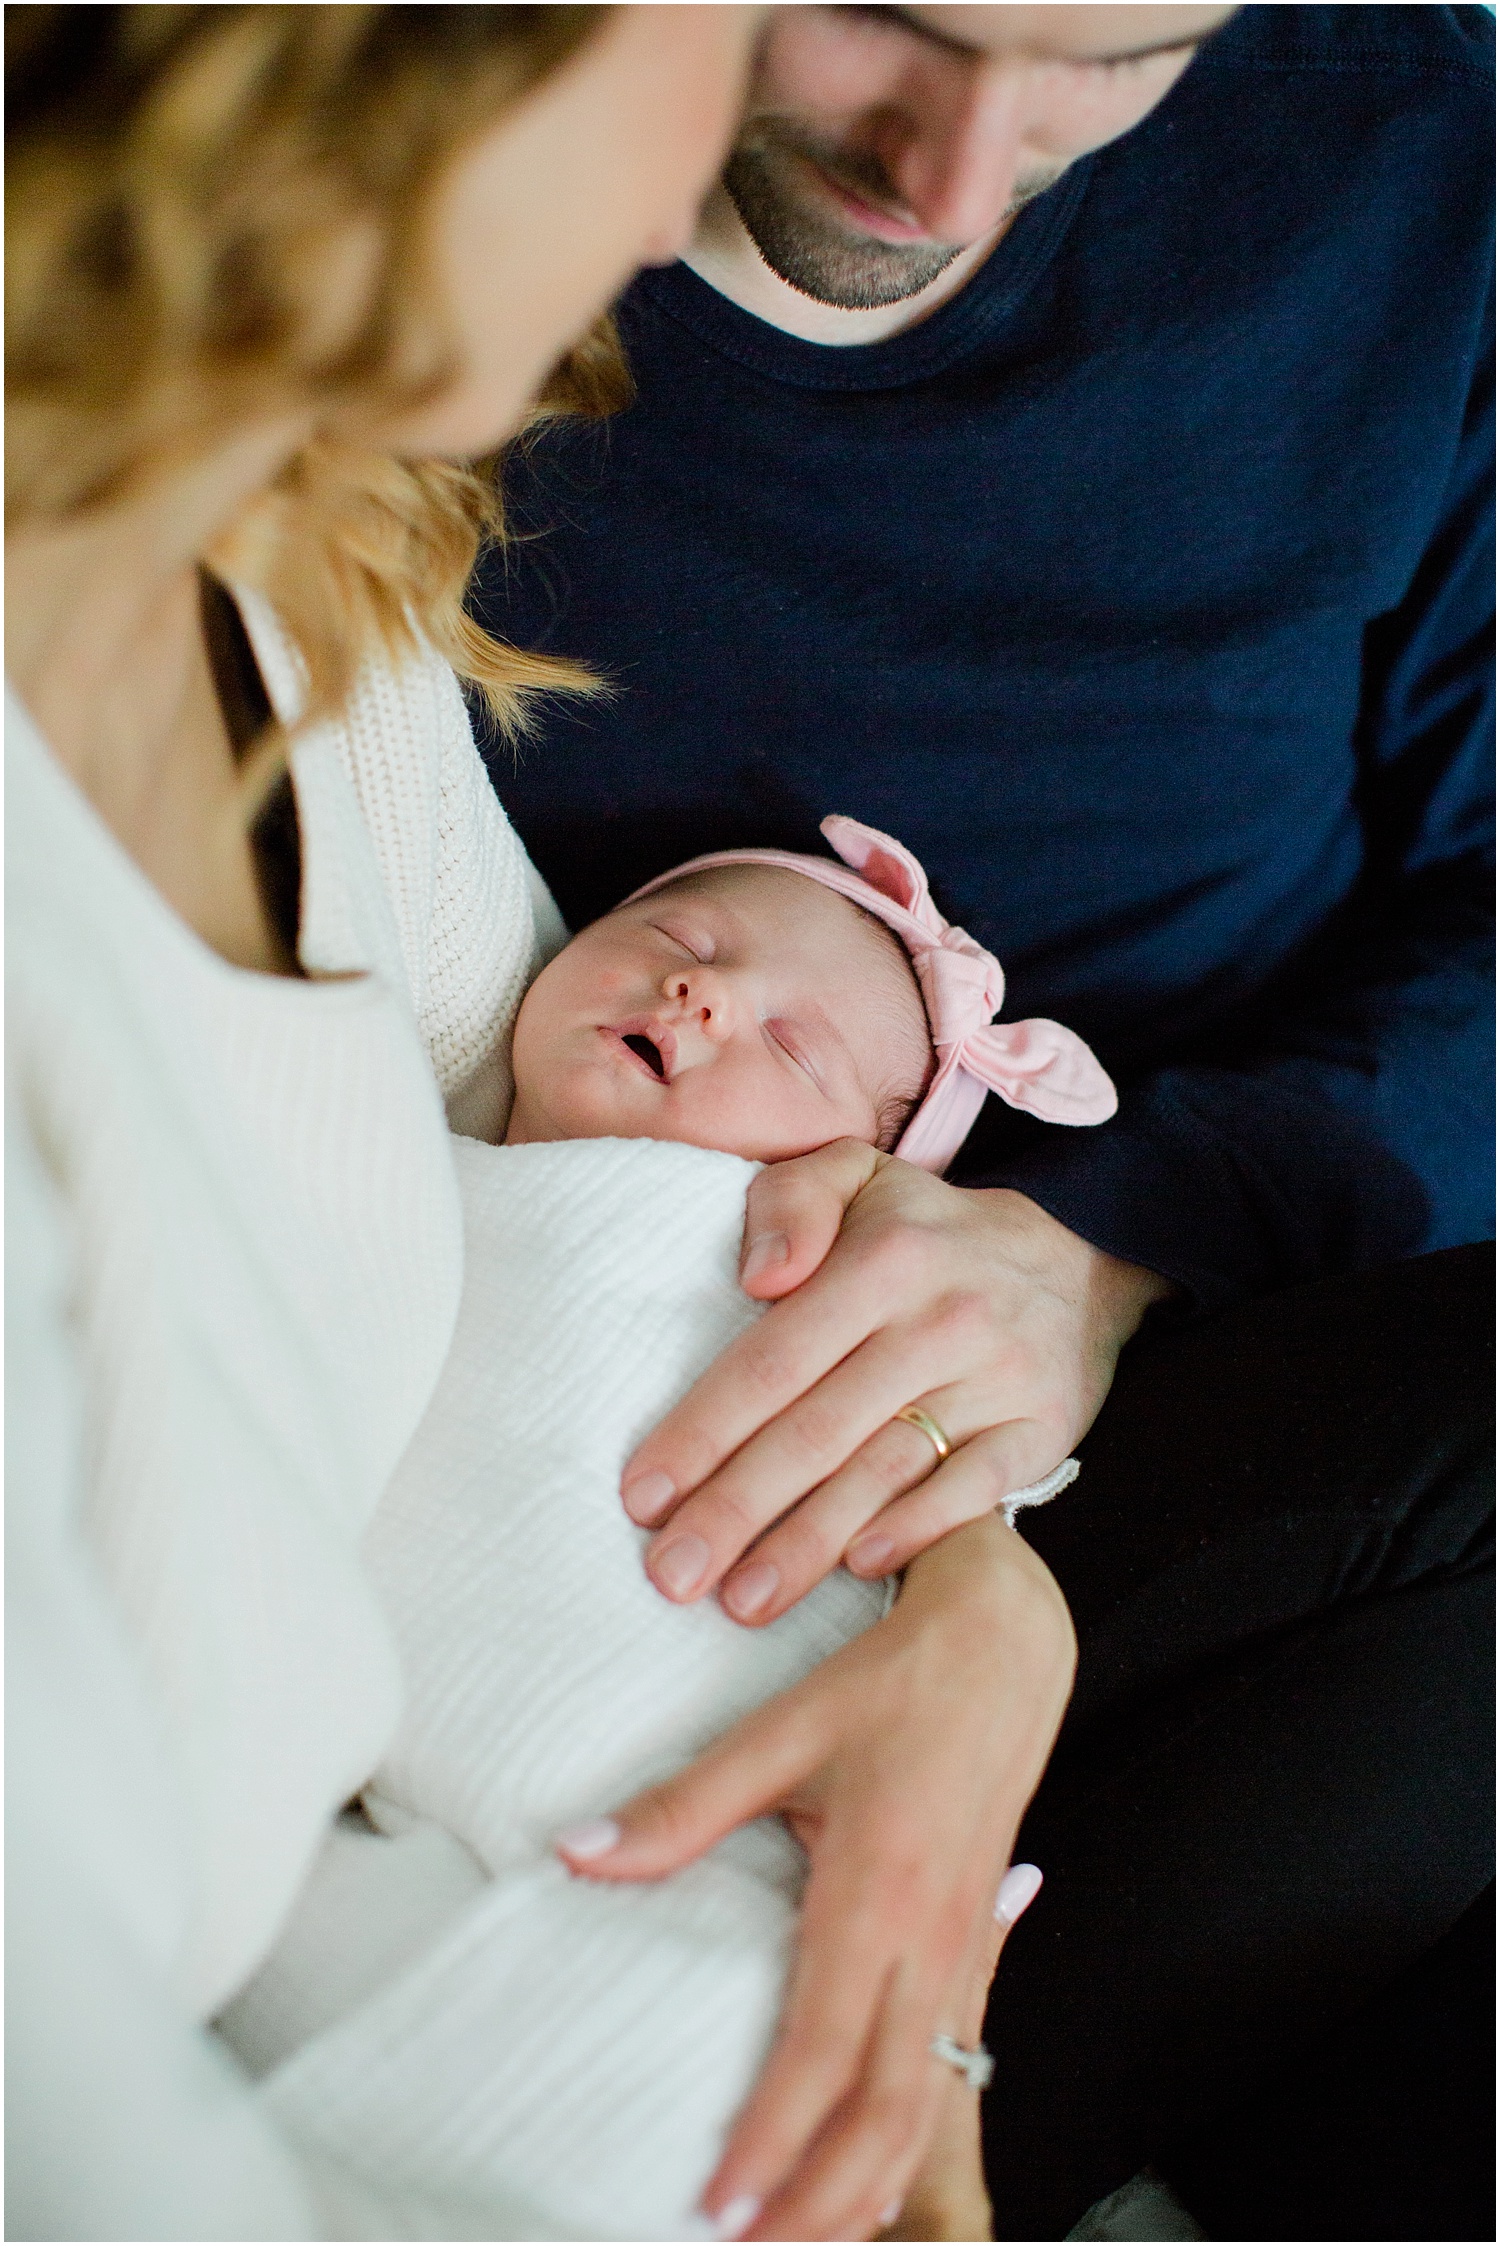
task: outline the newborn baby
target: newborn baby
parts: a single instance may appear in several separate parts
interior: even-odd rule
[[[988,1090],[1050,1121],[1090,1125],[1114,1113],[1115,1090],[1086,1045],[1048,1020],[990,1027],[1004,996],[1000,964],[935,911],[921,865],[889,836],[836,816],[821,828],[845,863],[758,849],[712,854],[655,880],[573,940],[537,978],[521,1007],[514,1034],[515,1099],[506,1143],[612,1136],[682,1141],[770,1163],[850,1135],[938,1172],[948,1167]]]
[[[883,1612],[888,1590],[837,1571],[767,1629],[742,1630],[712,1601],[677,1607],[654,1591],[618,1493],[621,1467],[643,1435],[761,1310],[736,1283],[744,1197],[755,1167],[849,1135],[945,1167],[989,1084],[1036,1112],[1084,1122],[1110,1110],[1113,1090],[1087,1049],[1053,1023],[989,1027],[1004,984],[994,960],[936,915],[915,860],[873,831],[830,820],[824,829],[849,864],[750,851],[697,862],[642,892],[570,943],[532,985],[514,1029],[515,1106],[505,1147],[455,1142],[467,1237],[465,1292],[444,1376],[371,1528],[366,1553],[404,1664],[407,1710],[384,1759],[316,1871],[277,1953],[220,2024],[327,2190],[334,2235],[609,2239],[711,2236],[698,2199],[770,2044],[794,1938],[804,1860],[779,1819],[737,1831],[699,1863],[655,1886],[589,1885],[557,1860],[555,1836],[677,1769],[745,1712],[792,1684]]]
[[[934,1060],[925,1010],[908,954],[892,932],[853,902],[786,869],[739,864],[684,876],[614,911],[575,938],[536,979],[521,1006],[512,1044],[516,1092],[506,1143],[610,1137],[674,1140],[770,1163],[848,1135],[890,1151],[931,1077]]]

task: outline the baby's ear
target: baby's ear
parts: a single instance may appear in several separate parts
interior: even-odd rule
[[[840,858],[887,898],[920,918],[929,893],[926,875],[919,861],[894,838],[842,815],[832,815],[822,820],[820,831]]]

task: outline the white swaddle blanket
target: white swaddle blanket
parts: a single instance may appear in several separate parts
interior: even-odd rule
[[[367,1550],[401,1649],[409,1699],[402,1725],[363,1803],[387,1839],[346,1834],[311,1885],[300,1922],[224,2024],[284,2127],[322,2161],[360,2177],[414,2237],[659,2238],[710,2236],[696,2201],[769,2046],[789,1958],[803,1858],[779,1820],[748,1827],[684,1872],[650,1887],[603,1887],[569,1876],[550,1850],[554,1833],[681,1766],[740,1715],[797,1680],[882,1612],[887,1591],[838,1571],[767,1630],[740,1629],[710,1600],[678,1609],[651,1587],[618,1493],[620,1468],[639,1439],[758,1312],[737,1287],[737,1257],[751,1163],[674,1143],[605,1140],[504,1148],[457,1142],[466,1231],[466,1283],[455,1339],[438,1390],[378,1512]]]

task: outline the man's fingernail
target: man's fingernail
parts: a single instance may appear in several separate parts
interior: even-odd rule
[[[742,2237],[759,2215],[763,2202],[759,2196],[742,2194],[729,2201],[714,2219],[715,2233],[720,2240],[735,2240]]]
[[[742,1284],[759,1276],[769,1268],[786,1262],[790,1255],[790,1241],[786,1234],[777,1232],[757,1236],[750,1241],[743,1257],[740,1274]]]
[[[721,1593],[722,1604],[737,1618],[746,1619],[761,1611],[770,1601],[781,1582],[779,1571],[770,1563],[758,1562],[740,1571],[725,1584]]]
[[[887,2229],[899,2218],[903,2203],[899,2198],[891,2201],[881,2211],[877,2219],[877,2226],[882,2229]]]
[[[860,1574],[884,1572],[894,1554],[895,1546],[889,1538],[881,1534],[869,1534],[858,1537],[847,1551],[846,1562],[851,1569]]]
[[[608,1818],[593,1818],[566,1829],[556,1836],[555,1847],[560,1853],[579,1861],[590,1861],[612,1851],[622,1839],[622,1829],[615,1820]]]
[[[1034,1900],[1043,1883],[1043,1875],[1036,1865],[1023,1863],[1012,1866],[1001,1882],[994,1906],[994,1917],[1003,1924],[1013,1925]]]
[[[651,1553],[648,1560],[648,1569],[654,1581],[669,1596],[680,1599],[689,1597],[697,1588],[707,1571],[711,1558],[710,1548],[703,1538],[691,1534],[682,1537]]]
[[[636,1477],[623,1485],[621,1494],[627,1513],[638,1525],[649,1526],[661,1516],[678,1493],[670,1477],[657,1469]]]

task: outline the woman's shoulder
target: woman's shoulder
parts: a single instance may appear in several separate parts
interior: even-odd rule
[[[404,653],[366,660],[338,717],[309,729],[293,745],[293,766],[300,802],[328,785],[330,764],[355,798],[398,939],[405,979],[435,1074],[456,1123],[471,1135],[497,1137],[510,1101],[508,1035],[524,989],[540,962],[551,903],[499,801],[476,747],[461,687],[449,663],[416,631]],[[285,722],[294,722],[300,699],[296,659],[267,604],[250,593],[241,604],[273,700]]]
[[[343,720],[344,752],[392,899],[412,971],[421,1027],[445,1100],[461,1103],[462,1126],[473,1135],[497,1136],[512,1096],[508,1060],[509,1032],[525,988],[540,960],[530,863],[479,758],[459,681],[442,656],[422,642],[399,664],[365,666]]]

